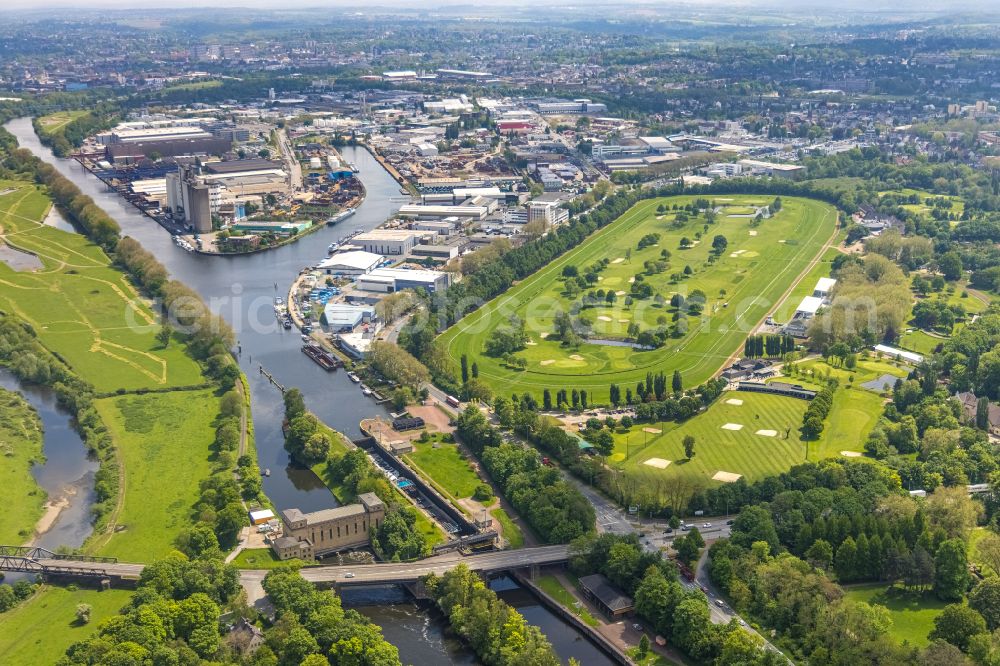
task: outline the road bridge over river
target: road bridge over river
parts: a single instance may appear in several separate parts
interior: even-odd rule
[[[487,574],[561,563],[568,559],[568,545],[555,545],[467,555],[453,552],[434,556],[417,562],[346,565],[321,565],[302,568],[301,573],[306,580],[319,585],[334,585],[338,587],[412,583],[431,573],[441,574],[460,564],[466,565],[469,569]],[[0,570],[35,573],[43,575],[130,580],[138,579],[144,568],[143,564],[118,562],[115,558],[58,555],[44,549],[12,546],[0,546]],[[268,570],[242,570],[241,580],[248,591],[258,588]]]

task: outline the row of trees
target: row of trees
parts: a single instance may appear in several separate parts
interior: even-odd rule
[[[789,335],[770,334],[768,335],[752,335],[747,338],[744,344],[744,358],[779,357],[787,353],[795,351],[795,341],[793,337]]]
[[[579,491],[563,479],[556,468],[543,466],[537,451],[519,444],[504,443],[500,431],[491,425],[479,410],[470,407],[456,419],[457,434],[480,458],[493,479],[503,488],[505,495],[517,511],[525,518],[542,540],[548,543],[565,543],[595,528],[595,516],[593,507]],[[537,422],[537,414],[530,410],[519,409],[509,418],[517,419],[522,428],[529,428],[528,419],[524,418],[525,413],[533,414]]]
[[[830,379],[825,387],[818,392],[804,412],[801,430],[803,438],[809,440],[816,440],[825,428],[825,421],[832,407],[834,394],[837,386],[836,380]]]

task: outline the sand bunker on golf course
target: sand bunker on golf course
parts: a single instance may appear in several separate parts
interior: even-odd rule
[[[660,469],[664,469],[671,464],[671,461],[659,458],[654,457],[646,460],[642,464]]]
[[[612,318],[602,315],[597,317],[598,320],[607,322],[611,322]]]
[[[847,457],[862,457],[863,454],[861,452],[851,451],[840,451],[841,455]]]
[[[732,398],[725,400],[726,404],[732,405],[739,406],[743,404],[743,401],[740,399]]]
[[[745,427],[741,424],[727,423],[720,427],[725,430],[738,431]]]
[[[611,264],[617,264],[621,263],[625,261],[624,257],[618,257],[611,261]]]
[[[661,434],[662,430],[657,428],[649,427],[644,427],[643,430],[644,432],[654,434]]]
[[[762,429],[755,432],[756,436],[757,435],[769,437],[774,437],[778,434],[777,431],[769,429]]]
[[[540,361],[540,365],[545,366],[555,363],[555,359],[548,359]]]
[[[583,361],[586,359],[585,358],[578,354],[574,354],[569,356],[569,358],[575,360],[579,361]]]
[[[711,478],[716,481],[720,481],[728,483],[732,483],[740,479],[743,475],[723,471],[719,471]]]

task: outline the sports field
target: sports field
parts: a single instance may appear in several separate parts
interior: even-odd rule
[[[182,345],[175,342],[163,348],[154,337],[161,327],[154,313],[122,273],[112,267],[103,251],[81,235],[64,231],[43,223],[51,205],[43,189],[23,181],[0,181],[0,241],[9,253],[14,248],[34,255],[42,266],[36,270],[25,269],[17,270],[0,257],[0,309],[16,314],[31,324],[45,346],[57,353],[84,379],[103,392],[201,384],[204,380],[198,364],[186,355]]]
[[[211,389],[113,397],[96,401],[98,412],[112,434],[125,473],[122,510],[116,522],[121,531],[96,537],[93,546],[99,554],[115,556],[127,561],[148,562],[165,557],[174,547],[174,540],[181,531],[192,524],[194,507],[199,497],[199,483],[211,475],[211,448],[215,435],[213,421],[219,412],[219,399]]]
[[[716,200],[716,222],[707,227],[704,211],[677,225],[673,206],[691,204],[696,197],[682,196],[643,201],[578,247],[449,328],[440,338],[457,372],[462,354],[478,363],[479,377],[500,394],[529,391],[539,399],[543,389],[577,388],[588,391],[591,403],[606,403],[611,382],[630,387],[650,373],[682,371],[685,386],[693,386],[710,378],[743,343],[747,332],[763,319],[822,254],[836,227],[836,209],[819,201],[784,197],[781,211],[756,226],[747,214],[771,203],[774,197],[734,195]],[[675,309],[668,303],[675,292],[688,297],[697,288],[706,296],[702,315],[688,315],[688,330],[668,339],[662,348],[638,351],[623,341],[631,323],[646,331],[673,327]],[[574,348],[546,338],[554,332],[557,313],[573,313],[585,293],[598,290],[614,293],[613,304],[605,300],[578,311],[590,321],[589,340]],[[514,356],[528,363],[524,370],[511,369],[505,359],[486,356],[484,346],[507,323],[514,314],[524,323],[527,345]],[[597,281],[573,296],[562,270],[575,266],[580,272],[605,259]],[[636,280],[650,284],[653,295],[625,304]],[[711,260],[714,236],[723,235],[728,243],[717,259]],[[647,262],[663,261],[663,250],[670,252],[665,269],[648,270]],[[656,233],[658,238],[639,249],[641,238]],[[682,249],[682,239],[689,240],[689,246]],[[661,204],[669,210],[658,214]]]
[[[808,405],[806,401],[778,396],[752,393],[728,392],[705,412],[683,423],[649,424],[633,427],[628,434],[616,434],[616,452],[613,459],[623,454],[631,455],[620,464],[628,476],[650,484],[680,477],[696,477],[713,485],[719,473],[739,475],[751,481],[781,472],[806,459],[806,445],[800,440],[799,433],[803,414]],[[682,441],[687,434],[696,438],[695,453],[692,459],[686,461]],[[827,457],[816,442],[810,442],[810,458]],[[742,404],[730,404],[726,400],[739,400]]]
[[[802,442],[799,431],[808,402],[792,398],[735,391],[726,392],[703,413],[683,423],[656,423],[633,426],[629,432],[615,434],[615,451],[609,460],[641,482],[654,484],[681,477],[695,478],[713,484],[734,480],[730,475],[739,475],[751,481],[782,472],[801,462],[842,456],[845,451],[860,455],[865,441],[882,411],[884,400],[880,393],[862,388],[862,384],[884,375],[904,378],[907,371],[890,363],[872,360],[861,360],[853,371],[831,366],[820,360],[801,363],[796,376],[777,379],[818,390],[828,376],[837,378],[840,383],[822,434],[817,441]],[[695,456],[686,462],[682,441],[687,434],[696,437]]]

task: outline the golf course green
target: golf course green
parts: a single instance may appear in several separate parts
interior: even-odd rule
[[[696,196],[680,196],[642,201],[573,250],[456,323],[439,338],[457,373],[462,356],[477,364],[478,378],[498,394],[530,392],[539,400],[544,389],[585,389],[592,404],[608,403],[610,383],[629,388],[650,373],[681,371],[685,388],[709,380],[742,345],[747,333],[765,318],[822,256],[836,229],[837,213],[831,205],[803,198],[783,198],[780,210],[755,222],[754,214],[772,204],[775,198],[762,195],[731,195],[712,199],[714,214],[676,210],[695,202]],[[511,326],[512,316],[515,324],[523,324],[524,347],[510,354],[488,356],[486,343]],[[571,346],[553,338],[557,314],[585,318],[586,338]],[[644,331],[671,331],[664,344],[657,349],[637,349],[628,341],[630,325]],[[678,309],[670,305],[674,293],[688,298],[698,290],[704,294],[702,313],[686,311],[687,328],[677,325]],[[597,279],[578,292],[568,283],[574,270],[580,274],[597,272]],[[635,281],[651,286],[647,296],[632,293]],[[722,249],[712,243],[719,235],[726,237]]]

